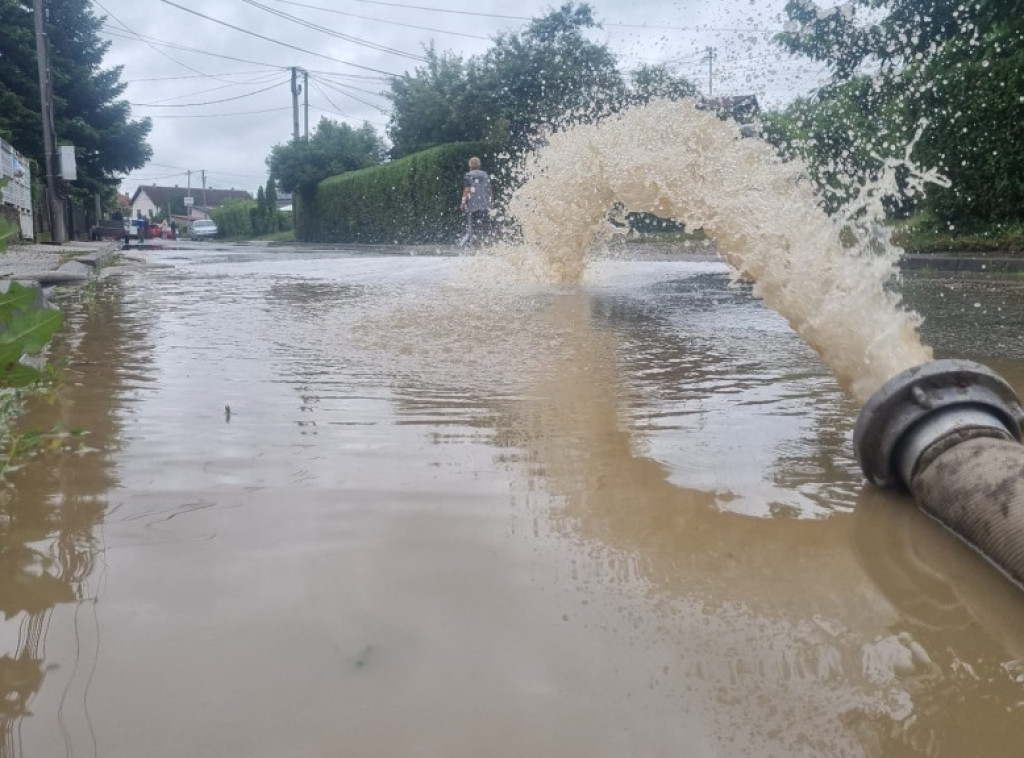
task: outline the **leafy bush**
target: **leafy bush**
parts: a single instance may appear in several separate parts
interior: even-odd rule
[[[230,200],[211,212],[211,217],[215,222],[222,237],[246,239],[289,230],[292,225],[291,214],[273,209],[261,208],[258,201],[250,200]]]

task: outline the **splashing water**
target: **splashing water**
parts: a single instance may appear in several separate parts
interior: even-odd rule
[[[902,308],[899,295],[885,288],[893,276],[899,253],[876,223],[852,245],[842,243],[852,226],[827,216],[819,206],[802,163],[781,161],[766,142],[742,138],[737,126],[695,106],[692,101],[660,101],[622,113],[599,124],[578,126],[556,134],[527,162],[523,183],[510,200],[508,212],[521,223],[525,247],[548,278],[562,285],[579,283],[591,252],[619,231],[607,218],[617,202],[630,211],[651,213],[705,229],[735,277],[754,281],[754,294],[783,316],[819,355],[846,390],[863,403],[891,375],[932,359],[931,351],[918,337],[919,316]]]

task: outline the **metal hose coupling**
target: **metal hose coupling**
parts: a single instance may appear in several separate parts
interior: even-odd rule
[[[883,487],[909,487],[922,463],[963,440],[978,437],[994,437],[1021,442],[1024,410],[1014,391],[1004,379],[986,366],[968,360],[944,359],[914,367],[891,377],[867,402],[861,412],[854,431],[855,454],[865,476],[874,484]]]

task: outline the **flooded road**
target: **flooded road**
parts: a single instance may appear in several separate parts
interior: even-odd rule
[[[1024,594],[900,495],[864,488],[850,442],[858,408],[783,319],[728,282],[724,264],[698,261],[603,261],[592,266],[581,288],[527,286],[486,260],[197,245],[144,253],[151,263],[64,298],[68,324],[53,349],[69,359],[61,392],[31,415],[35,425],[86,429],[72,451],[47,452],[14,474],[1,502],[1,756],[208,757],[348,756],[1017,756],[1024,734]],[[1024,394],[1021,281],[919,277],[907,281],[907,298],[926,318],[923,335],[938,355],[988,363]]]

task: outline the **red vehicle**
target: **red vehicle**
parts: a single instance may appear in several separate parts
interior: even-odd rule
[[[160,238],[164,236],[163,232],[163,228],[161,224],[155,222],[151,222],[148,227],[148,238]]]

